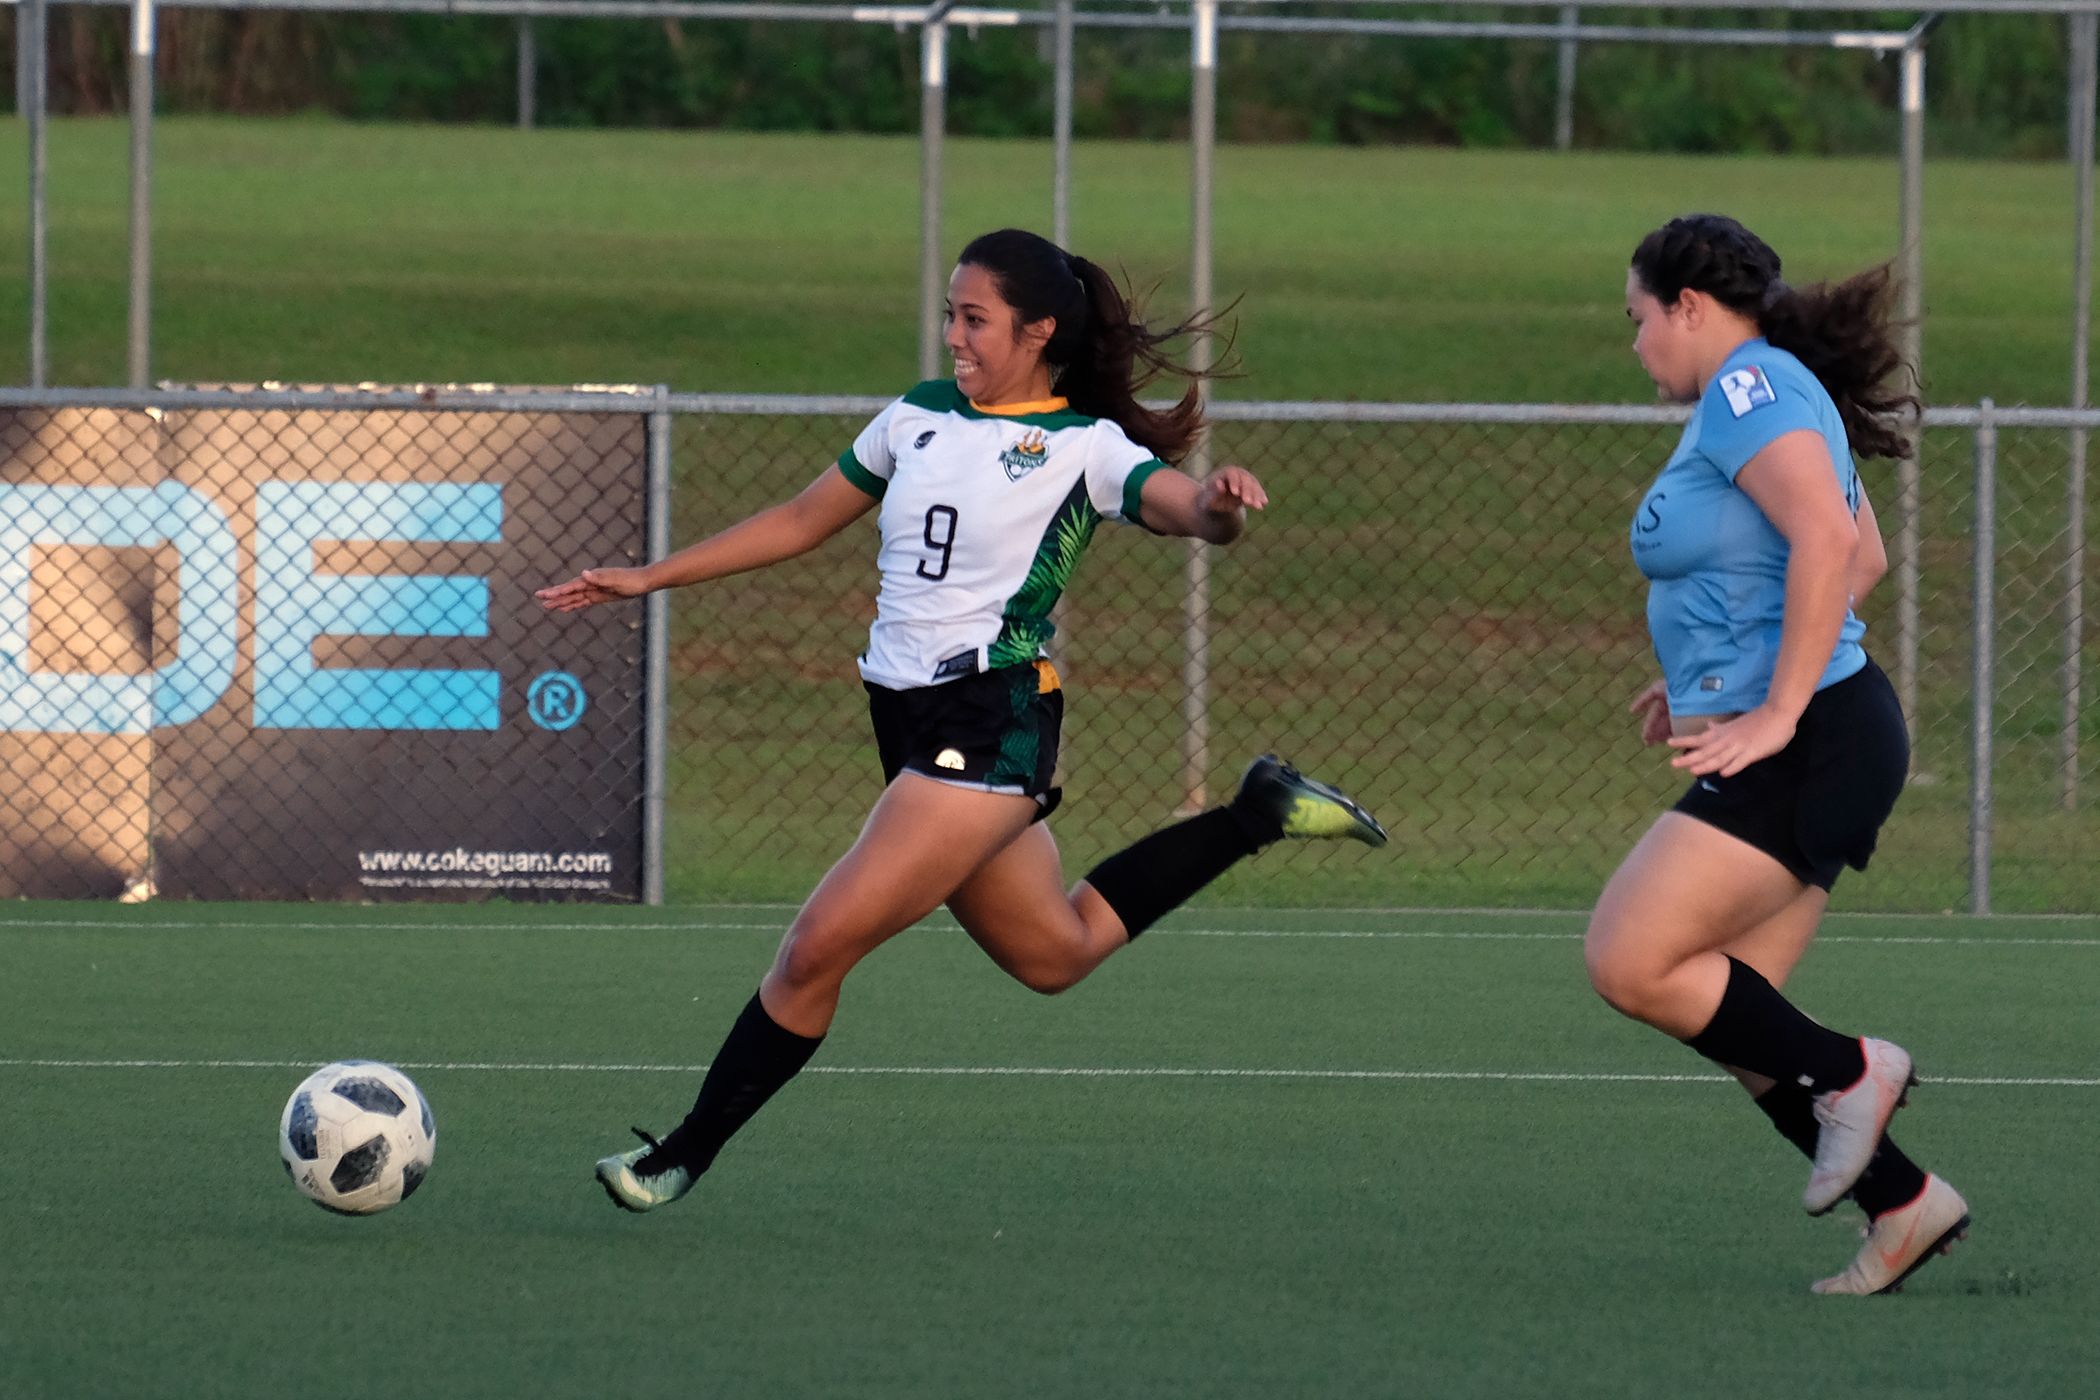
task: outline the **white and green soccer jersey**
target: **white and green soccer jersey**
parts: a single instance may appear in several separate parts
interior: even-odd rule
[[[869,646],[859,663],[864,680],[895,689],[922,687],[965,674],[1034,660],[1052,635],[1051,610],[1101,519],[1138,522],[1143,481],[1165,464],[1129,440],[1115,422],[1072,412],[1062,398],[994,412],[975,407],[949,380],[918,385],[872,420],[837,464],[850,482],[880,500],[880,591]]]

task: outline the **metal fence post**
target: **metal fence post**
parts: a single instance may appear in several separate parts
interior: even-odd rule
[[[1997,432],[1994,402],[1987,398],[1981,401],[1975,440],[1973,562],[1972,681],[1972,763],[1969,831],[1970,839],[1970,909],[1974,915],[1990,914],[1993,804],[1993,739],[1995,671],[1995,515]]]
[[[941,263],[942,153],[945,119],[946,49],[947,27],[944,17],[955,1],[947,0],[928,9],[922,29],[921,214],[921,314],[918,376],[924,381],[936,377],[942,345],[940,309],[944,301],[945,285]]]
[[[643,870],[643,902],[656,907],[664,902],[664,849],[668,699],[669,601],[664,589],[648,594],[644,607],[645,635]],[[646,542],[649,562],[662,561],[670,552],[670,491],[673,420],[667,407],[659,407],[647,416]],[[659,402],[668,401],[668,386],[655,387]]]
[[[18,90],[18,105],[26,117],[28,142],[29,245],[28,249],[30,310],[28,382],[31,388],[44,386],[48,371],[47,288],[48,282],[46,169],[47,165],[48,45],[46,38],[47,0],[25,0],[18,23],[17,38],[25,81]]]
[[[1074,0],[1056,0],[1053,34],[1054,100],[1053,123],[1053,200],[1051,241],[1069,252],[1073,77]],[[1069,614],[1068,595],[1060,595],[1051,612],[1053,631],[1049,652],[1053,661],[1061,660]]]
[[[1215,145],[1217,0],[1196,0],[1192,8],[1192,216],[1191,299],[1193,312],[1207,311],[1212,299],[1212,184]],[[1184,608],[1184,810],[1195,811],[1205,805],[1209,754],[1209,634],[1211,547],[1203,539],[1188,540]],[[1211,469],[1208,443],[1203,441],[1189,457],[1186,468],[1200,479]],[[1195,339],[1189,363],[1199,372],[1209,368],[1211,357],[1207,336]],[[1207,406],[1208,386],[1199,379],[1198,393]]]
[[[2093,272],[2095,130],[2096,84],[2100,84],[2100,15],[2082,14],[2071,16],[2070,157],[2076,168],[2077,201],[2074,267],[2071,408],[2082,409],[2088,405],[2091,304]],[[2070,431],[2067,483],[2063,617],[2063,718],[2060,746],[2061,779],[2060,804],[2067,811],[2078,807],[2086,525],[2085,510],[2089,436],[2083,427]]]
[[[530,16],[521,16],[517,21],[516,62],[516,124],[519,130],[531,130],[535,123],[537,59],[535,30]]]
[[[1052,241],[1062,248],[1068,248],[1071,169],[1073,74],[1074,0],[1057,0],[1054,21],[1053,200]]]
[[[1579,44],[1573,37],[1561,39],[1558,50],[1555,138],[1556,149],[1566,151],[1572,149],[1573,137],[1575,93]],[[1580,17],[1578,6],[1565,5],[1559,13],[1562,27],[1572,30],[1578,25]]]
[[[155,33],[156,23],[154,0],[133,0],[130,66],[130,262],[128,382],[132,388],[147,388],[150,375],[151,308],[151,195]]]
[[[1921,36],[1901,52],[1902,145],[1899,202],[1900,207],[1899,292],[1900,348],[1906,361],[1922,375],[1923,181],[1925,85],[1925,52]],[[1921,478],[1916,450],[1898,464],[1896,597],[1897,659],[1896,689],[1907,721],[1916,726],[1921,620],[1920,616]]]

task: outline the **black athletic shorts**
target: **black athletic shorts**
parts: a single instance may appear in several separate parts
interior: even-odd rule
[[[1711,775],[1695,780],[1673,809],[1730,834],[1772,856],[1807,883],[1831,890],[1843,866],[1864,870],[1906,778],[1909,762],[1909,739],[1899,702],[1886,676],[1870,659],[1861,671],[1816,693],[1798,721],[1795,736],[1785,748],[1727,778]]]
[[[965,676],[930,687],[896,690],[865,682],[875,734],[886,783],[905,770],[957,786],[1036,798],[1039,808],[1035,820],[1046,818],[1061,800],[1061,789],[1054,785],[1064,697],[1057,674],[1047,661],[1036,661]]]

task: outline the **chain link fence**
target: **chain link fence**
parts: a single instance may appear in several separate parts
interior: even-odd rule
[[[1233,872],[1207,896],[1223,903],[1585,906],[1641,831],[1683,788],[1661,751],[1642,749],[1625,705],[1656,673],[1625,533],[1636,503],[1676,440],[1665,411],[1224,405],[1211,437],[1212,459],[1253,468],[1270,488],[1272,507],[1234,547],[1212,551],[1205,624],[1208,747],[1193,766],[1201,795],[1218,801],[1251,755],[1272,749],[1361,796],[1393,831],[1389,848],[1284,848]],[[667,865],[672,898],[797,900],[855,835],[880,782],[853,664],[874,606],[871,523],[795,562],[694,590],[673,602]],[[2009,427],[1999,431],[1996,757],[1985,807],[1994,827],[1991,907],[2011,911],[2098,910],[2100,722],[2087,704],[2064,739],[2068,433]],[[1188,544],[1105,526],[1071,584],[1055,649],[1069,689],[1058,838],[1073,872],[1189,807]],[[1970,909],[1975,429],[1958,424],[1930,429],[1923,442],[1915,777],[1867,875],[1846,877],[1846,908]],[[727,400],[676,421],[672,523],[676,540],[697,539],[797,490],[826,466],[880,401],[813,401],[773,408]],[[1894,577],[1863,604],[1871,649],[1896,672]],[[1895,548],[1896,469],[1872,462],[1866,484]],[[2084,597],[2100,598],[2089,551]]]
[[[76,895],[644,898],[660,886],[670,901],[797,901],[853,838],[881,782],[854,664],[875,606],[872,517],[802,559],[634,606],[554,618],[531,604],[532,587],[699,538],[792,494],[825,469],[882,401],[456,394],[351,410],[338,396],[202,405],[160,393],[153,413],[4,390],[0,400],[0,584],[8,697],[0,761],[23,795],[0,833],[0,870],[74,871]],[[1682,787],[1660,751],[1641,748],[1625,704],[1655,674],[1626,525],[1678,431],[1663,409],[1220,404],[1209,455],[1259,472],[1273,503],[1240,543],[1220,550],[1104,526],[1072,584],[1054,648],[1069,690],[1058,836],[1073,872],[1189,807],[1224,797],[1251,756],[1272,749],[1361,796],[1394,832],[1390,847],[1286,847],[1234,871],[1207,899],[1274,905],[1585,906],[1632,841]],[[2076,468],[2072,428],[2100,415],[1939,410],[1921,444],[1913,779],[1870,871],[1841,885],[1845,908],[2100,911],[2099,720],[2091,703],[2092,627],[2075,611],[2100,593],[2093,553],[2072,554],[2095,493]],[[130,489],[153,522],[51,530],[24,490],[56,486]],[[621,874],[610,886],[565,869],[392,869],[406,883],[373,885],[368,856],[421,862],[611,854]],[[308,699],[349,675],[397,696],[391,712],[272,708],[286,675]],[[1869,647],[1902,684],[1895,577],[1864,603]],[[53,726],[48,692],[67,687],[120,705],[94,725]],[[1895,468],[1873,462],[1865,477],[1894,555],[1899,539]],[[213,556],[214,523],[181,526],[185,490],[220,512],[230,544]],[[269,504],[291,482],[327,521]],[[397,489],[442,487],[487,492],[405,502]],[[661,866],[629,879],[655,837],[661,801]],[[477,729],[403,725],[471,710]],[[1980,466],[1995,510],[1978,514]],[[1979,526],[1995,564],[1978,571]]]

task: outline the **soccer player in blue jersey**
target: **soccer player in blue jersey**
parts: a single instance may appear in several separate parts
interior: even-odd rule
[[[1682,1040],[1738,1077],[1774,1125],[1813,1162],[1803,1205],[1819,1215],[1849,1194],[1868,1214],[1867,1243],[1847,1270],[1812,1286],[1819,1294],[1888,1292],[1965,1232],[1969,1208],[1952,1186],[1916,1166],[1885,1134],[1915,1081],[1909,1054],[1887,1041],[1838,1034],[1798,1010],[1779,990],[1812,939],[1842,867],[1864,869],[1906,777],[1910,749],[1903,716],[1888,680],[1863,650],[1854,604],[1886,570],[1886,553],[1852,458],[1907,455],[1905,367],[1887,331],[1892,282],[1885,266],[1836,284],[1790,288],[1774,250],[1734,219],[1697,214],[1673,220],[1639,243],[1624,289],[1638,357],[1664,399],[1695,405],[1677,448],[1634,514],[1633,558],[1650,583],[1647,621],[1664,677],[1633,700],[1645,743],[1670,745],[1692,785],[1639,841],[1603,890],[1585,940],[1590,981],[1612,1007]]]
[[[596,1176],[618,1206],[644,1212],[682,1197],[739,1127],[810,1060],[831,1024],[846,975],[877,946],[945,903],[968,934],[1012,977],[1044,994],[1065,990],[1234,863],[1283,837],[1350,837],[1381,846],[1386,833],[1356,802],[1268,755],[1254,761],[1231,802],[1155,833],[1098,864],[1068,893],[1046,819],[1062,795],[1053,783],[1063,702],[1060,680],[1044,656],[1053,605],[1102,520],[1229,544],[1268,497],[1254,474],[1230,465],[1197,480],[1175,469],[1204,428],[1194,384],[1173,408],[1147,409],[1135,396],[1158,373],[1182,373],[1162,351],[1178,335],[1208,332],[1201,320],[1158,333],[1145,327],[1104,269],[1024,230],[999,230],[967,245],[950,280],[945,333],[955,378],[921,384],[883,410],[802,493],[648,567],[592,569],[537,594],[546,609],[568,611],[766,566],[806,552],[879,506],[878,611],[860,665],[886,784],[855,844],[827,874],[793,920],[772,965],[711,1063],[691,1113],[661,1140],[599,1161]]]

